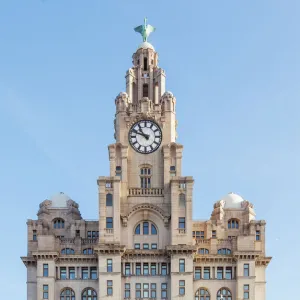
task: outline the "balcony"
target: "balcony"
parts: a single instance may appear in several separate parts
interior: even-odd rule
[[[129,188],[128,191],[128,196],[163,196],[163,189],[161,188]]]

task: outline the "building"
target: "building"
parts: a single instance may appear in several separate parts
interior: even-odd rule
[[[126,72],[126,91],[116,96],[115,133],[115,143],[108,146],[110,166],[109,177],[99,177],[97,182],[99,189],[99,221],[84,220],[81,216],[78,204],[62,192],[40,203],[37,220],[28,220],[28,254],[22,259],[27,269],[27,300],[74,300],[133,299],[228,300],[265,300],[265,270],[271,259],[265,255],[265,221],[256,221],[253,205],[238,195],[230,193],[214,204],[211,216],[207,221],[192,221],[194,179],[190,176],[185,176],[181,173],[183,146],[176,142],[176,100],[173,94],[165,90],[165,71],[158,66],[158,54],[147,40],[150,31],[155,29],[145,23],[135,29],[143,35],[144,41],[133,55],[133,66]]]

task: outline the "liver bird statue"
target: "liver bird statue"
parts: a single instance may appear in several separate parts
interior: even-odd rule
[[[157,29],[156,28],[148,24],[147,23],[147,18],[144,19],[144,24],[139,26],[133,29],[137,32],[141,34],[143,38],[143,42],[147,42],[147,40],[151,32],[153,32]]]

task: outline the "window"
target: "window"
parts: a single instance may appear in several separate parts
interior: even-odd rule
[[[33,241],[36,241],[37,239],[37,231],[35,230],[33,230],[33,238],[32,236]]]
[[[107,195],[106,193],[106,206],[108,207],[112,207],[113,205],[113,198],[112,194],[108,193]]]
[[[239,227],[239,221],[236,219],[230,219],[228,222],[228,229],[238,229]]]
[[[196,280],[202,279],[201,278],[201,267],[195,267],[195,276],[194,276]]]
[[[151,235],[157,235],[157,230],[154,224],[151,224]]]
[[[140,283],[136,283],[136,298],[141,298],[141,284]]]
[[[244,264],[244,275],[245,277],[249,277],[249,264]]]
[[[148,64],[147,61],[147,57],[144,57],[144,71],[147,71]]]
[[[65,288],[67,289],[63,289],[60,295],[60,300],[75,300],[75,294],[73,290],[69,288]]]
[[[141,275],[141,263],[136,263],[136,268],[135,273],[137,276]]]
[[[125,298],[130,298],[130,283],[125,283],[125,291],[124,298],[127,299]]]
[[[182,189],[186,189],[186,183],[185,182],[181,182],[180,184],[179,182],[179,188]]]
[[[92,238],[98,238],[99,236],[99,231],[92,231]]]
[[[76,237],[80,237],[80,230],[76,230],[76,234],[75,235]]]
[[[157,227],[151,222],[146,221],[139,224],[135,227],[135,235],[140,235],[141,233],[141,226],[143,230],[142,233],[144,235],[157,235]]]
[[[113,270],[112,259],[107,259],[107,272],[113,272]]]
[[[130,275],[130,269],[131,271],[130,264],[131,263],[125,263],[125,275],[128,276]]]
[[[140,249],[140,244],[138,243],[137,242],[134,246],[135,249]]]
[[[185,259],[179,259],[179,272],[185,272]]]
[[[97,267],[90,267],[90,279],[96,280],[98,278],[97,273]]]
[[[261,234],[260,230],[257,230],[256,233],[256,241],[259,241],[261,238]]]
[[[95,290],[91,288],[88,288],[84,290],[82,294],[82,300],[97,300],[97,294]]]
[[[74,249],[70,248],[65,248],[61,250],[61,254],[66,255],[68,255],[75,254],[75,253]]]
[[[112,183],[110,182],[106,182],[105,187],[108,188],[112,188]]]
[[[185,194],[181,193],[180,195],[179,193],[179,207],[185,207],[186,205]]]
[[[163,299],[167,299],[167,283],[162,283],[161,286],[161,298]]]
[[[179,229],[185,229],[185,217],[180,217],[179,220]]]
[[[147,167],[142,167],[144,168],[141,168],[140,174],[141,184],[141,188],[150,188],[151,186],[151,168]]]
[[[48,277],[48,264],[43,264],[43,277]]]
[[[166,276],[167,274],[167,264],[166,263],[162,263],[161,268],[161,274],[162,276]]]
[[[249,299],[249,286],[250,285],[246,284],[244,286],[244,299]]]
[[[176,176],[176,167],[174,166],[170,166],[170,175],[172,176]]]
[[[216,238],[217,237],[216,234],[216,230],[212,230],[212,238]]]
[[[149,248],[149,244],[145,243],[143,245],[143,249],[144,249],[148,250]]]
[[[179,283],[179,294],[180,296],[185,295],[185,280],[180,280]]]
[[[151,283],[151,298],[157,299],[156,298],[156,283]]]
[[[206,254],[209,254],[209,250],[205,248],[201,248],[199,249],[198,250],[198,254],[204,254],[202,255]]]
[[[107,295],[109,296],[113,295],[113,281],[111,280],[107,280]]]
[[[84,255],[92,255],[93,253],[93,249],[91,248],[86,248],[88,249],[84,249],[83,252]]]
[[[69,279],[74,280],[75,278],[75,267],[69,267],[69,275],[68,273],[69,277],[68,275]]]
[[[223,280],[223,267],[217,267],[217,279],[221,280],[222,278]]]
[[[210,267],[204,267],[204,278],[202,279],[210,279]]]
[[[54,229],[60,229],[64,228],[64,220],[62,219],[58,219],[54,220],[53,226],[54,224]]]
[[[112,229],[113,227],[113,218],[111,217],[107,217],[106,220],[106,228],[108,229]]]
[[[135,234],[138,235],[140,234],[140,225],[141,224],[137,225],[135,230]]]
[[[151,275],[154,276],[156,275],[156,263],[151,263]]]
[[[217,296],[217,300],[233,300],[232,297],[232,295],[229,289],[225,288],[222,288],[218,291]]]
[[[122,167],[120,166],[116,166],[116,170],[115,175],[120,177],[121,179],[122,175]]]
[[[60,279],[64,280],[67,279],[67,272],[66,267],[60,267]]]
[[[231,254],[231,250],[226,248],[220,248],[222,249],[218,249],[218,254],[224,255],[228,255]]]
[[[151,249],[157,249],[157,244],[156,243],[152,243],[151,245]]]
[[[82,279],[87,280],[85,279],[89,279],[89,274],[88,267],[82,267],[81,270],[81,275]]]
[[[143,298],[149,298],[149,284],[148,283],[144,283],[143,286]]]
[[[227,280],[231,280],[232,278],[232,267],[226,267],[226,278]]]
[[[143,263],[143,275],[149,275],[149,264],[147,263]]]
[[[49,285],[43,285],[43,299],[49,299],[48,286]]]
[[[143,222],[143,233],[144,235],[148,235],[149,233],[149,223],[147,222]]]
[[[199,288],[201,289],[198,289],[195,295],[195,300],[210,300],[210,295],[207,289],[203,288]]]

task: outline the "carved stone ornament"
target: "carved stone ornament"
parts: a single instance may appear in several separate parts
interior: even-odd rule
[[[131,122],[127,122],[127,126],[128,128],[132,126],[135,123],[141,120],[151,120],[157,123],[155,116],[148,112],[144,113],[142,113],[137,115]]]
[[[128,219],[128,217],[126,216],[121,216],[123,227],[127,227]]]

